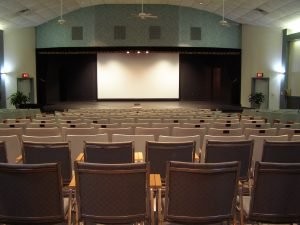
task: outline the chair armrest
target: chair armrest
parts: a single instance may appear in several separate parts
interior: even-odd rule
[[[18,155],[20,156],[17,156],[16,161],[15,161],[17,164],[22,162],[22,155]]]
[[[139,162],[143,162],[144,161],[143,154],[142,152],[135,152],[134,155],[134,160],[136,163]]]
[[[76,158],[75,161],[84,161],[84,153],[80,153]]]
[[[199,153],[196,153],[195,151],[194,158],[194,162],[200,162],[200,157]]]

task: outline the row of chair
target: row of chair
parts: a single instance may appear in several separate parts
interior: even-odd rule
[[[257,163],[255,168],[254,185],[250,196],[243,196],[238,184],[239,162],[201,164],[178,162],[167,162],[166,190],[163,205],[164,220],[175,223],[196,224],[216,223],[226,221],[236,224],[236,204],[240,212],[240,222],[244,225],[244,219],[257,222],[272,223],[298,223],[300,219],[299,208],[300,197],[299,192],[300,164]],[[154,224],[152,196],[149,185],[149,167],[148,163],[128,164],[103,164],[75,163],[76,189],[76,225],[79,221],[98,223],[134,223],[143,221]],[[0,163],[0,179],[4,182],[0,186],[0,200],[2,204],[0,208],[0,222],[8,224],[26,223],[31,224],[47,224],[68,221],[68,225],[72,223],[71,213],[72,203],[71,194],[64,198],[60,176],[59,164],[40,164],[16,165]],[[162,220],[159,214],[159,224]]]

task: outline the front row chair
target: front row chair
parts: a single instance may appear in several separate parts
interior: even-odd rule
[[[78,208],[76,217],[80,221],[86,222],[116,224],[134,223],[144,221],[150,221],[150,209],[149,170],[149,165],[145,163],[113,164],[100,164],[80,162],[75,161],[76,197]]]
[[[166,188],[165,201],[164,220],[170,222],[185,224],[211,224],[225,221],[230,222],[235,218],[235,202],[238,190],[239,162],[211,163],[200,164],[196,163],[172,162],[167,162],[167,169]]]
[[[280,163],[256,162],[255,169],[253,189],[250,196],[242,196],[240,193],[240,207],[241,225],[243,225],[251,221],[272,224],[276,224],[281,223],[286,224],[299,223],[300,221],[300,177],[300,163]]]
[[[65,222],[67,217],[68,224],[71,224],[71,207],[67,207],[70,205],[70,192],[68,198],[63,198],[61,172],[60,165],[56,163],[42,164],[14,164],[0,163],[0,178],[1,182],[0,189],[0,223],[9,224],[51,224]]]

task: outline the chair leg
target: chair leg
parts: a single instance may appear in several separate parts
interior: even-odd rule
[[[162,224],[163,221],[162,216],[162,202],[161,191],[162,191],[160,187],[157,191],[158,194],[157,199],[157,207],[158,223],[159,225]]]
[[[154,199],[153,197],[154,193],[152,187],[150,190],[150,213],[151,215],[150,220],[150,224],[153,225],[154,225]]]
[[[241,189],[239,191],[239,202],[240,206],[239,204],[240,216],[240,225],[244,225],[244,217],[243,202],[243,195],[242,191],[243,193],[242,186]]]

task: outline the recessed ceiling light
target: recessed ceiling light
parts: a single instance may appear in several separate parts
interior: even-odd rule
[[[136,52],[139,54],[142,52],[138,51]]]

